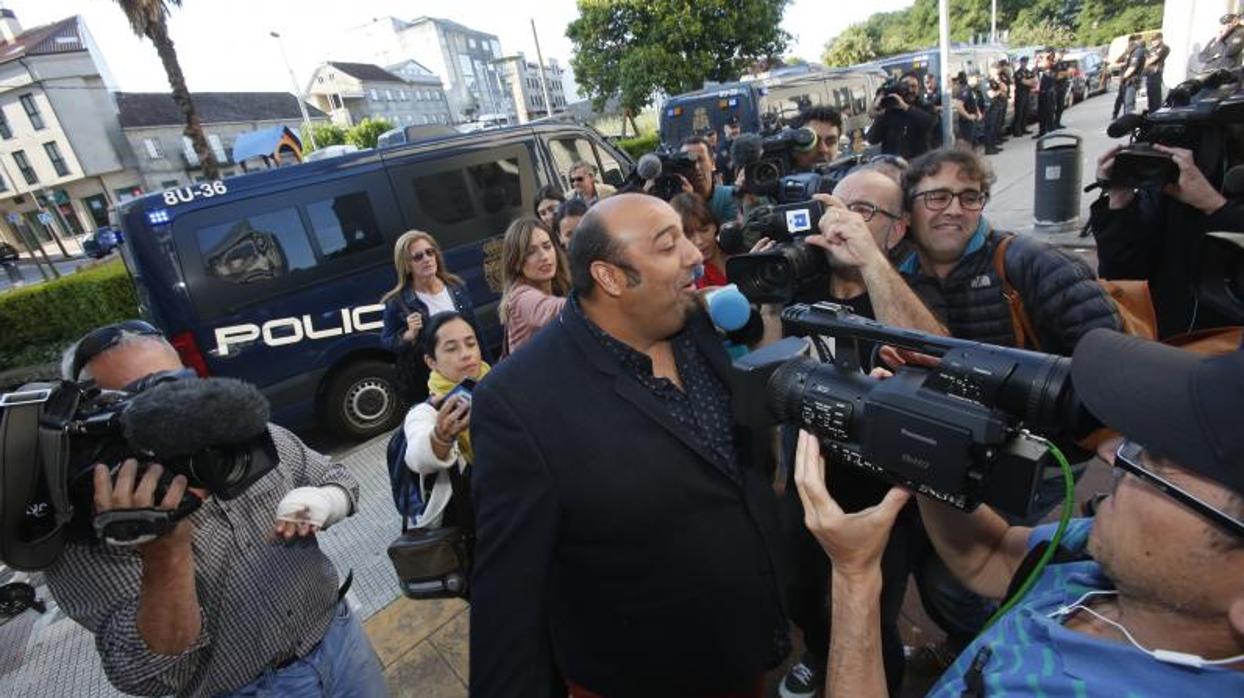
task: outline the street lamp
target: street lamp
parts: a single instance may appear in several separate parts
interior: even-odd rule
[[[303,123],[303,130],[313,149],[317,147],[311,127],[309,116],[307,111],[303,92],[297,80],[284,48],[281,36],[277,31],[270,31],[269,35],[277,41],[282,58],[290,77],[293,88],[293,93],[297,100]]]

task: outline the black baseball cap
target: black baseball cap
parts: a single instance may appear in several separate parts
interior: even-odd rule
[[[1188,470],[1218,482],[1238,494],[1244,494],[1244,428],[1240,422],[1244,411],[1244,347],[1222,356],[1208,356],[1113,331],[1098,328],[1085,335],[1078,343],[1071,362],[1074,389],[1087,408],[1106,425]]]

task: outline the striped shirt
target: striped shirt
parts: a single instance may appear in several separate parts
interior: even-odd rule
[[[1244,673],[1222,666],[1194,670],[1160,662],[1121,641],[1105,639],[1065,628],[1061,620],[1049,618],[1050,613],[1075,602],[1088,591],[1115,589],[1098,562],[1089,559],[1048,566],[1023,601],[970,643],[927,695],[933,698],[960,698],[973,683],[979,685],[984,696],[1063,696],[1081,698],[1141,698],[1244,695]],[[1094,519],[1073,519],[1060,545],[1074,553],[1085,550]],[[1057,525],[1051,524],[1035,528],[1029,539],[1029,547],[1050,539]],[[978,655],[981,659],[980,671],[973,671],[972,666]]]
[[[68,615],[95,635],[97,650],[110,683],[123,692],[140,695],[208,696],[235,690],[252,681],[266,668],[306,654],[319,643],[334,616],[338,585],[336,569],[312,536],[281,544],[272,541],[277,503],[291,490],[300,486],[339,485],[350,494],[352,514],[357,505],[358,484],[343,466],[306,447],[295,435],[275,425],[268,426],[279,456],[279,465],[236,498],[226,501],[211,497],[188,519],[194,524],[192,547],[195,564],[195,585],[202,616],[202,630],[197,640],[179,656],[153,653],[139,634],[137,623],[142,562],[138,550],[95,543],[70,543],[47,575],[50,591]]]

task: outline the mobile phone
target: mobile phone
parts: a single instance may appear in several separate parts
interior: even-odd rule
[[[471,399],[473,389],[476,384],[476,380],[469,378],[465,378],[445,395],[445,402],[460,394],[469,403]]]

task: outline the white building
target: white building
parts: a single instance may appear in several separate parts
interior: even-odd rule
[[[348,128],[368,117],[385,119],[396,126],[452,123],[447,98],[438,78],[414,60],[409,60],[389,70],[368,63],[326,62],[315,69],[307,92],[308,100],[320,110],[330,115],[334,123]]]
[[[534,62],[528,61],[523,52],[500,58],[495,61],[500,69],[503,83],[515,105],[519,123],[525,123],[530,120],[547,116],[562,110],[566,107],[565,95],[563,86],[564,72],[555,59],[550,59],[543,68],[545,84],[551,104],[546,106],[543,89],[540,83],[540,67]]]
[[[390,66],[414,60],[442,79],[451,114],[456,122],[471,121],[492,117],[516,118],[516,111],[512,98],[502,84],[499,67],[494,62],[503,55],[498,38],[494,35],[474,30],[452,21],[437,18],[423,17],[408,21],[387,17],[345,31],[342,39],[347,50],[376,64]]]
[[[80,234],[108,224],[108,207],[140,192],[141,181],[121,133],[110,91],[113,85],[109,71],[82,18],[75,16],[24,31],[11,9],[0,9],[0,236],[15,244],[24,236],[47,242],[53,230],[64,236]]]

